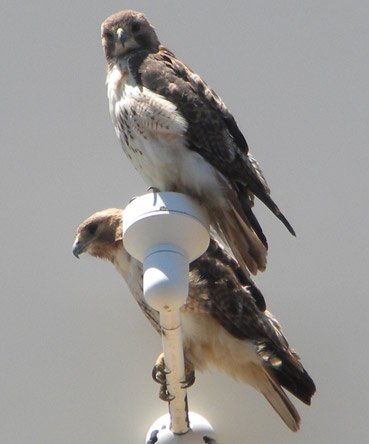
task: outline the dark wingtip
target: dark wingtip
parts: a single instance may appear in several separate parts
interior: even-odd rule
[[[272,366],[271,369],[273,373],[280,385],[294,395],[294,396],[307,405],[311,405],[311,399],[316,391],[316,387],[314,381],[302,366],[299,360],[288,352],[277,347],[277,349],[274,344],[268,343],[270,344],[266,344],[266,348],[271,354],[279,357],[282,361],[282,365],[276,367]]]
[[[249,199],[244,193],[245,192],[238,191],[238,196],[244,213],[249,223],[257,236],[267,250],[268,250],[268,243],[266,237],[263,232],[262,228],[252,210]]]
[[[269,194],[266,193],[265,190],[262,190],[254,184],[250,183],[249,185],[252,192],[271,210],[274,214],[285,226],[292,235],[296,237],[296,234],[293,228],[286,218],[275,203]]]
[[[277,216],[282,222],[291,234],[296,237],[296,235],[295,231],[284,215],[280,212]]]

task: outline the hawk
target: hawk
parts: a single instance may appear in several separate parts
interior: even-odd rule
[[[142,13],[128,10],[113,14],[102,23],[102,41],[107,63],[107,88],[111,118],[124,151],[148,184],[162,191],[176,191],[192,196],[207,208],[213,228],[232,251],[241,266],[254,274],[266,268],[267,240],[252,210],[254,194],[279,218],[294,236],[294,230],[270,196],[270,190],[258,164],[251,155],[246,141],[234,118],[220,98],[200,77],[175,57],[173,53],[161,44],[153,27]]]
[[[186,303],[181,309],[181,314],[186,368],[202,371],[211,365],[236,379],[249,384],[262,393],[291,430],[298,431],[300,420],[299,414],[285,393],[283,387],[306,404],[310,404],[311,398],[315,391],[315,384],[302,365],[298,356],[289,345],[282,333],[280,325],[270,312],[266,310],[264,298],[251,279],[218,242],[212,238],[208,249],[205,254],[190,264],[189,285],[189,293]],[[79,225],[72,251],[77,257],[85,252],[95,257],[109,260],[123,277],[140,307],[155,329],[160,332],[159,313],[150,307],[144,299],[142,287],[142,264],[128,254],[122,242],[122,209],[107,209],[94,214]]]

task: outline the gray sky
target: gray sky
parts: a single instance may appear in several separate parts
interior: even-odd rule
[[[100,42],[100,23],[109,15],[125,7],[144,11],[155,26],[162,41],[213,86],[233,113],[271,185],[273,196],[297,231],[296,239],[259,203],[255,209],[270,242],[269,270],[256,279],[271,310],[283,324],[285,334],[319,388],[310,408],[294,401],[302,417],[302,429],[297,436],[288,430],[263,398],[250,388],[217,373],[198,374],[195,386],[189,392],[190,409],[206,416],[218,433],[221,444],[238,442],[287,444],[358,443],[369,442],[369,344],[367,281],[368,269],[369,111],[368,102],[369,56],[368,1],[231,1],[182,2],[178,1],[90,2],[18,2],[3,0],[1,35],[1,129],[0,194],[2,203],[0,240],[1,248],[1,389],[0,442],[6,444],[94,444],[143,443],[146,431],[155,419],[166,412],[166,405],[157,399],[158,388],[149,375],[161,343],[136,306],[112,266],[86,257],[77,262],[70,249],[77,225],[97,209],[125,206],[132,196],[144,193],[146,188],[121,151],[110,120],[106,96],[104,60]]]

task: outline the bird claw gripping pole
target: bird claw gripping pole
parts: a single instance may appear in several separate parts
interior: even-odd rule
[[[167,444],[176,443],[215,443],[213,430],[208,422],[199,415],[188,411],[186,390],[183,386],[185,374],[180,308],[186,301],[188,290],[189,263],[205,252],[209,243],[209,225],[206,212],[188,196],[179,193],[167,192],[154,192],[136,198],[124,209],[123,236],[124,246],[131,255],[143,263],[143,289],[145,298],[149,305],[160,313],[160,320],[165,364],[168,371],[166,375],[169,395],[169,414],[158,419],[150,428],[146,439],[147,443]]]

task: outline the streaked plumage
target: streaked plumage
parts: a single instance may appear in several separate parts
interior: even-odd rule
[[[175,57],[173,53],[160,44],[154,29],[141,12],[121,11],[105,20],[102,25],[102,39],[107,62],[107,83],[110,112],[117,135],[126,154],[150,186],[154,186],[162,191],[177,191],[193,196],[207,207],[213,227],[224,242],[228,244],[241,266],[255,274],[259,270],[264,270],[266,265],[267,241],[259,224],[252,211],[254,195],[266,204],[294,235],[293,229],[271,198],[269,188],[255,159],[250,155],[247,143],[233,117],[217,94],[197,75]]]
[[[315,390],[314,383],[303,367],[298,356],[289,346],[276,319],[266,310],[264,298],[250,278],[213,238],[206,253],[190,265],[190,283],[188,300],[181,310],[185,357],[196,369],[201,371],[212,365],[235,378],[251,385],[263,394],[291,430],[298,430],[300,419],[298,413],[284,392],[282,386],[308,405]],[[156,330],[160,331],[157,312],[148,306],[144,299],[142,289],[142,265],[128,254],[123,247],[121,221],[122,209],[108,209],[92,215],[79,226],[73,248],[75,256],[85,252],[93,256],[111,261],[122,276],[139,305]]]

